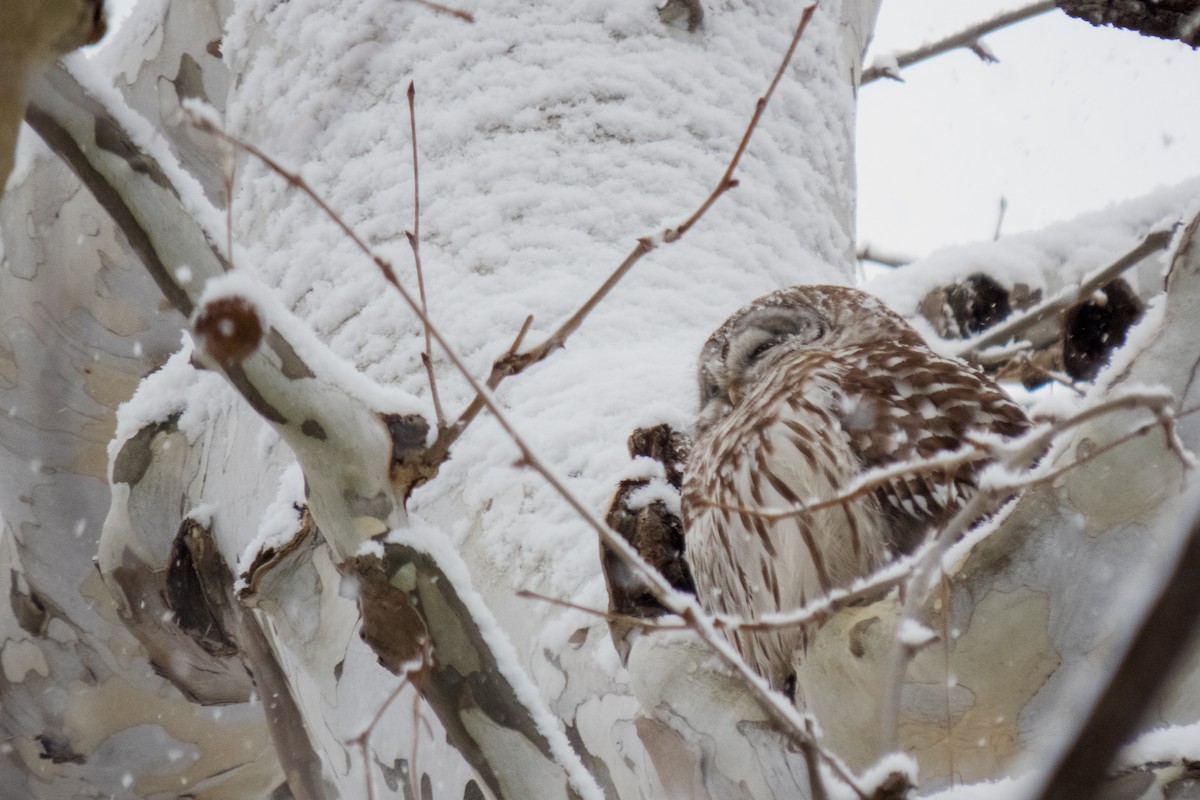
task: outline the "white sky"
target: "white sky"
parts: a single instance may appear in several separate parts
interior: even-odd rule
[[[1001,196],[1009,201],[1002,231],[1009,233],[1033,229],[1200,174],[1200,53],[1182,45],[1091,25],[1053,11],[985,38],[1000,63],[987,66],[969,51],[957,51],[905,70],[905,84],[884,80],[862,88],[859,112],[859,238],[880,247],[920,255],[949,244],[993,238]],[[1024,0],[884,0],[871,53],[904,51],[990,17],[999,11],[1028,4]]]

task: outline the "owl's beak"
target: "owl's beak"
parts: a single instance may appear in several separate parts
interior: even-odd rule
[[[739,397],[738,391],[736,386],[731,385],[727,390],[727,394],[731,407],[737,405]]]

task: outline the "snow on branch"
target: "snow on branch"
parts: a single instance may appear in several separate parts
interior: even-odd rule
[[[1081,278],[1077,287],[1067,286],[1050,298],[990,329],[986,333],[964,343],[956,356],[980,364],[995,364],[997,359],[1004,361],[1012,359],[1013,352],[1007,348],[998,354],[991,351],[1016,340],[1027,342],[1030,349],[1042,349],[1058,339],[1059,325],[1051,326],[1048,332],[1042,323],[1048,321],[1056,322],[1074,305],[1089,297],[1097,290],[1150,257],[1165,250],[1172,240],[1173,228],[1152,230],[1139,244],[1107,266],[1098,269]]]
[[[1055,0],[1040,0],[1032,4],[1009,11],[938,40],[906,52],[888,54],[877,57],[874,63],[863,71],[861,84],[865,85],[881,78],[903,81],[901,69],[956,49],[968,49],[986,63],[994,63],[998,60],[981,40],[983,36],[1019,22],[1047,12],[1055,8]]]

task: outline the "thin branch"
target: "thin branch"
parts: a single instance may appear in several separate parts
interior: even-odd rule
[[[1106,686],[1097,696],[1087,717],[1047,778],[1037,799],[1095,797],[1120,746],[1144,717],[1144,713],[1200,632],[1200,550],[1200,514],[1193,510],[1191,525],[1172,572],[1126,647]]]
[[[869,243],[865,243],[859,247],[856,256],[858,261],[869,261],[890,268],[899,268],[911,263],[916,259],[910,256],[880,248]]]
[[[973,363],[988,365],[1009,360],[1013,356],[1007,347],[1002,354],[986,352],[991,348],[1003,346],[1025,336],[1033,349],[1044,347],[1056,340],[1056,336],[1049,337],[1029,335],[1035,326],[1055,315],[1060,315],[1075,304],[1154,253],[1167,249],[1172,237],[1173,229],[1165,229],[1151,232],[1135,247],[1108,266],[1099,269],[1083,279],[1077,287],[1064,289],[1053,297],[1002,324],[992,328],[977,338],[967,341],[956,355]]]
[[[424,669],[427,661],[428,645],[423,653],[421,665],[417,670],[405,671],[403,679],[393,690],[384,702],[377,710],[370,722],[358,736],[346,743],[359,746],[362,756],[365,778],[366,800],[374,800],[372,770],[369,747],[369,739],[388,708],[410,684],[412,675],[420,669]],[[411,782],[413,770],[410,763],[409,776]],[[418,735],[419,731],[414,727],[413,734],[414,738]],[[415,786],[412,786],[414,797],[418,796]]]
[[[959,48],[970,49],[986,61],[991,52],[981,49],[980,38],[1010,25],[1045,13],[1055,8],[1054,0],[1040,0],[1032,4],[1003,13],[989,20],[979,23],[942,39],[892,57],[893,61],[886,66],[870,66],[862,72],[861,86],[882,78],[901,80],[898,70]]]
[[[412,0],[412,1],[438,12],[451,15],[470,23],[474,22],[473,15],[464,10],[448,6],[429,0]]]
[[[828,595],[819,598],[793,610],[768,614],[753,620],[730,614],[712,614],[710,618],[714,628],[720,630],[755,632],[764,632],[794,628],[803,628],[822,623],[835,613],[845,608],[858,605],[898,586],[909,576],[916,562],[915,554],[890,563],[872,575],[857,582],[849,589],[836,589]],[[649,618],[616,613],[607,610],[594,608],[523,589],[516,592],[517,597],[541,601],[603,619],[608,622],[623,622],[647,632],[685,630],[690,626],[680,623],[668,623]]]
[[[233,238],[232,224],[233,220],[233,187],[235,178],[236,162],[236,154],[232,147],[223,150],[222,176],[226,202],[225,215],[226,239],[226,258],[223,265],[227,272],[234,268]]]
[[[622,622],[649,631],[671,631],[685,630],[689,627],[682,623],[666,623],[658,622],[653,619],[618,613],[586,606],[562,599],[552,597],[535,592],[531,590],[521,589],[516,592],[517,597],[545,602],[558,607],[576,611],[611,622]]]
[[[407,95],[410,120],[413,172],[413,230],[406,235],[413,254],[419,294],[423,312],[428,317],[428,307],[420,250],[420,210],[419,165],[415,111],[415,82],[410,80]],[[432,361],[432,347],[431,336],[428,325],[425,325],[425,350],[422,354],[422,360],[427,372],[433,406],[435,414],[436,426],[439,430],[445,427],[445,418],[439,397]]]

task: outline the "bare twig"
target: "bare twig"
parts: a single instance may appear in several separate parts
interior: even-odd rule
[[[1145,710],[1154,700],[1185,652],[1192,647],[1200,627],[1197,611],[1200,607],[1200,515],[1193,510],[1192,522],[1171,574],[1162,587],[1156,601],[1143,618],[1134,637],[1129,641],[1105,688],[1098,694],[1087,717],[1047,778],[1037,799],[1094,797],[1118,749],[1143,718]]]
[[[902,267],[914,261],[913,257],[877,247],[869,243],[864,243],[858,250],[856,256],[858,261],[870,261],[885,267],[896,268]]]
[[[407,96],[410,118],[413,172],[413,230],[406,233],[413,255],[419,295],[423,312],[428,317],[428,306],[425,288],[420,250],[420,214],[419,165],[415,111],[415,82],[410,80]],[[439,397],[432,361],[432,347],[431,336],[428,325],[425,325],[425,350],[422,354],[422,360],[427,372],[433,406],[435,414],[436,426],[439,430],[445,427],[445,418]]]
[[[232,270],[234,266],[233,239],[232,223],[233,217],[233,187],[235,178],[236,160],[236,151],[231,147],[227,147],[223,152],[222,176],[226,202],[225,215],[226,237],[226,259],[223,265],[226,271]]]
[[[474,22],[473,15],[464,10],[448,6],[429,0],[412,0],[412,1],[438,12],[451,15],[470,23]]]
[[[905,582],[917,560],[915,555],[892,562],[874,574],[858,582],[850,589],[836,589],[829,595],[821,597],[793,610],[768,614],[752,620],[729,614],[714,614],[709,617],[715,629],[760,632],[798,627],[803,628],[822,623],[836,612],[880,595]],[[593,608],[528,590],[518,590],[516,596],[533,599],[574,610],[612,622],[623,622],[647,632],[681,630],[690,627],[681,623],[667,623],[648,618],[616,613],[603,609]]]
[[[370,722],[358,736],[346,743],[359,746],[362,755],[365,778],[366,800],[374,800],[372,773],[372,765],[370,757],[369,739],[389,707],[410,684],[416,689],[420,677],[429,667],[432,658],[431,647],[427,642],[421,655],[421,659],[414,668],[405,671],[403,680],[399,683],[377,710]],[[414,740],[412,757],[409,764],[408,775],[413,798],[420,796],[417,786],[414,781],[416,744],[420,731],[417,722],[420,718],[418,710],[414,710],[414,722],[412,734]]]
[[[986,352],[991,348],[1002,346],[1014,340],[1026,338],[1033,349],[1044,347],[1056,339],[1057,331],[1049,338],[1032,335],[1031,331],[1040,323],[1056,315],[1060,315],[1073,305],[1154,253],[1164,250],[1169,246],[1174,230],[1166,229],[1151,232],[1136,246],[1111,264],[1097,270],[1083,279],[1077,287],[1069,287],[1040,304],[989,330],[977,338],[967,341],[956,355],[971,362],[986,365],[1010,360],[1012,353],[1006,348],[1003,354]]]
[[[860,84],[864,85],[881,78],[901,79],[896,71],[953,50],[963,48],[970,49],[986,61],[995,60],[979,41],[981,37],[1013,24],[1047,12],[1055,8],[1054,0],[1040,0],[1032,4],[1003,13],[989,20],[979,23],[942,39],[894,56],[894,63],[884,67],[871,66],[863,71]]]
[[[529,590],[521,589],[516,592],[517,597],[545,602],[555,606],[572,610],[603,619],[608,622],[622,622],[649,631],[670,631],[685,630],[689,627],[682,623],[662,623],[652,619],[613,612],[602,609],[593,608],[562,599],[548,596]]]

